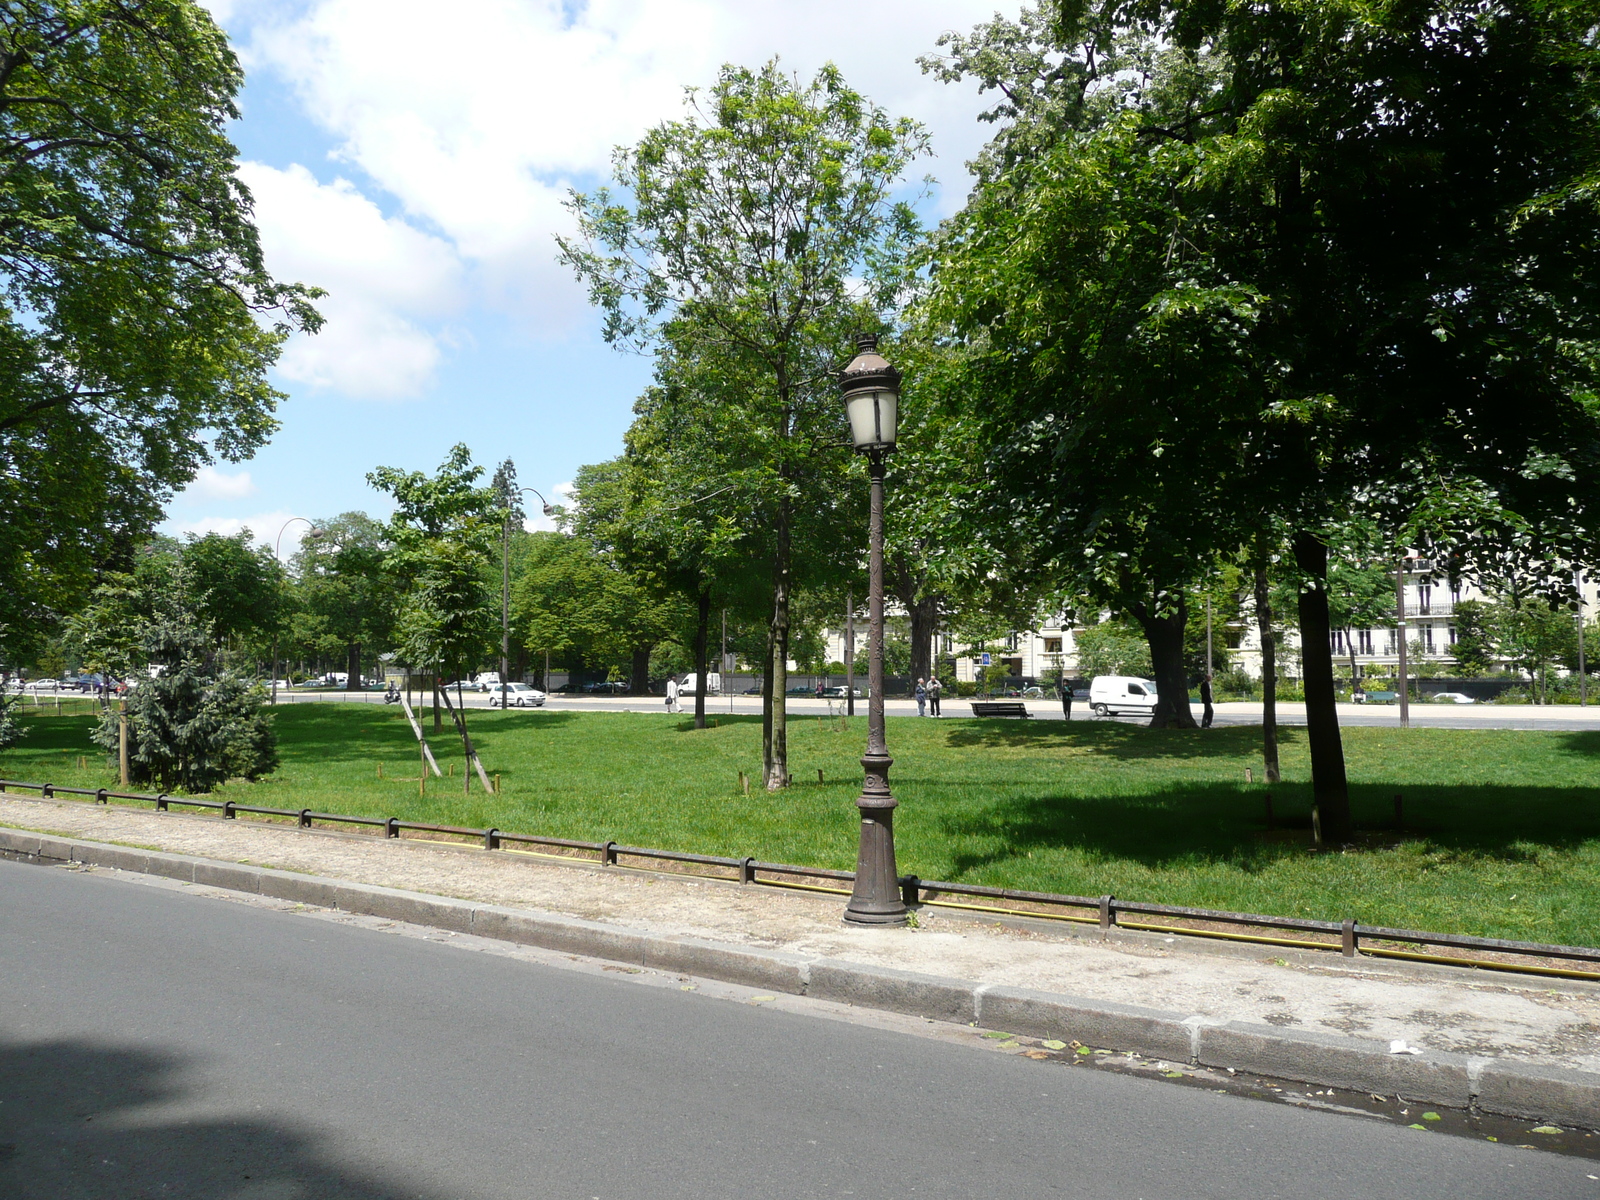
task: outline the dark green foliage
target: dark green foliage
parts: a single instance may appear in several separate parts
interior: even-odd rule
[[[277,766],[276,738],[264,706],[264,694],[260,686],[232,672],[217,672],[208,664],[208,636],[190,617],[169,614],[148,624],[141,645],[148,662],[161,673],[141,681],[128,698],[130,775],[135,783],[153,785],[164,791],[207,792],[232,777],[256,779]],[[120,716],[114,708],[106,710],[95,733],[95,741],[114,755],[118,747]]]
[[[275,283],[265,266],[251,218],[251,197],[235,175],[237,152],[224,134],[243,75],[210,14],[192,0],[11,0],[0,9],[0,463],[0,623],[6,648],[25,653],[40,643],[106,566],[126,570],[169,496],[214,457],[245,459],[273,432],[278,399],[266,376],[290,330],[318,326],[307,289]]]

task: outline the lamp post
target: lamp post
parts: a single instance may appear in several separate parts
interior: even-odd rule
[[[883,513],[885,458],[895,445],[900,375],[877,351],[875,334],[858,338],[858,353],[842,374],[841,389],[855,449],[867,456],[871,488],[870,520],[868,738],[862,762],[865,774],[863,791],[857,802],[861,821],[857,868],[852,894],[843,917],[846,922],[873,925],[906,924],[908,915],[900,893],[893,838],[893,811],[897,804],[891,793],[887,775],[892,762],[886,748],[883,697]]]
[[[502,629],[502,653],[500,661],[500,687],[502,712],[506,711],[507,699],[507,678],[509,667],[509,540],[510,524],[513,516],[520,516],[520,496],[531,491],[541,500],[543,514],[547,517],[554,515],[556,511],[537,489],[529,487],[514,490],[507,497],[507,511],[503,526]],[[548,677],[545,681],[548,687]]]
[[[282,536],[288,527],[295,522],[305,522],[309,528],[307,539],[314,541],[323,536],[323,531],[308,519],[301,517],[292,517],[281,526],[274,545],[275,562],[280,561]],[[277,696],[278,674],[278,630],[275,623],[272,656],[272,673],[271,702],[275,707]]]

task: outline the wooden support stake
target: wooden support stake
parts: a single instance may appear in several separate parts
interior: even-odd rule
[[[749,793],[749,783],[748,778],[745,772],[741,771],[738,774],[740,788],[744,796],[748,797]]]
[[[1249,784],[1253,783],[1253,773],[1252,768],[1246,767],[1245,769],[1246,783]]]
[[[383,765],[380,761],[377,765],[377,778],[381,779],[384,777],[383,772]]]
[[[499,773],[495,773],[493,777],[494,783],[493,792],[498,795],[501,790],[501,778]]]
[[[822,768],[818,768],[817,771],[819,785],[824,783],[824,773]]]
[[[1323,841],[1319,806],[1313,804],[1312,813],[1312,823],[1313,845],[1319,850],[1323,848]]]
[[[446,773],[448,778],[449,777],[453,778],[453,761],[447,763]]]

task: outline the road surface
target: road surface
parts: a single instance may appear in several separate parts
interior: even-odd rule
[[[805,1009],[816,1002],[682,990],[693,984],[589,964],[527,961],[110,876],[0,862],[0,1194],[15,1200],[167,1197],[248,1200],[525,1198],[1072,1197],[1101,1200],[1219,1197],[1537,1197],[1544,1200],[1600,1196],[1594,1162],[980,1050],[905,1018],[826,1019]]]
[[[1575,730],[1600,728],[1600,695],[1594,705],[1454,705],[1414,703],[1410,707],[1411,724],[1416,727]],[[531,714],[541,711],[628,711],[666,714],[663,696],[599,696],[556,693],[549,696],[545,709],[512,709]],[[1342,726],[1399,726],[1398,706],[1341,704],[1338,709]],[[359,693],[300,691],[279,694],[279,703],[342,701],[382,703],[382,692]],[[745,696],[707,697],[707,715],[760,715],[760,697]],[[1261,724],[1261,703],[1223,703],[1216,707],[1216,725]],[[793,715],[811,717],[839,711],[843,701],[821,701],[807,697],[789,697],[788,708]],[[1024,702],[1035,719],[1060,720],[1064,717],[1058,700],[1029,700]],[[1304,726],[1306,714],[1302,703],[1279,703],[1279,724]],[[971,717],[970,700],[947,698],[942,706],[944,717]],[[887,699],[885,712],[892,716],[916,716],[914,701]],[[491,696],[464,692],[462,698],[468,707],[487,708]],[[1073,706],[1073,721],[1097,720],[1081,701]],[[1113,718],[1124,723],[1143,724],[1148,718],[1130,715]],[[866,700],[857,700],[856,714],[865,719]],[[685,714],[693,711],[692,696],[682,703]],[[1192,708],[1198,721],[1201,710],[1197,702]]]

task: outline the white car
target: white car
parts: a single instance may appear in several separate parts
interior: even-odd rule
[[[1146,715],[1152,713],[1158,701],[1158,689],[1154,681],[1137,677],[1097,676],[1091,682],[1089,698],[1091,710],[1098,716],[1114,716],[1124,712]]]
[[[505,707],[542,707],[546,700],[546,694],[524,683],[510,683],[505,686],[503,696]],[[502,702],[502,690],[497,686],[490,692],[489,707],[499,707]]]
[[[1451,692],[1443,692],[1432,695],[1431,702],[1438,703],[1471,704],[1476,703],[1476,699],[1463,693]]]
[[[56,691],[63,687],[59,680],[53,679],[36,679],[24,684],[22,690],[33,692]]]

